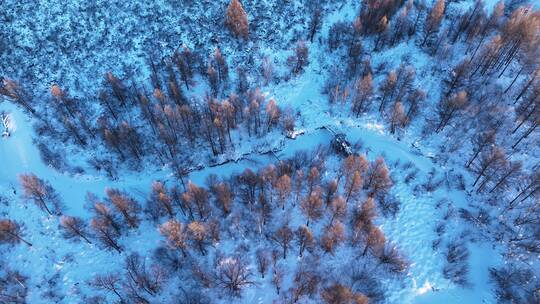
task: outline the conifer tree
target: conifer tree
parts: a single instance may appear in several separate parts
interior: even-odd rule
[[[225,24],[233,33],[236,37],[240,37],[247,40],[249,35],[249,28],[247,14],[239,0],[231,0],[227,9]]]

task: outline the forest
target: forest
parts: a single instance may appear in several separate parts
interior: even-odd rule
[[[61,5],[50,0],[28,1],[7,0],[0,16],[0,296],[0,303],[199,303],[317,303],[340,304],[396,303],[540,303],[540,12],[540,3],[533,0],[420,0],[256,1],[252,0],[124,2],[70,0]]]

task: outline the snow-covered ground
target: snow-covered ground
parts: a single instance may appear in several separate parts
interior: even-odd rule
[[[391,242],[396,245],[411,264],[404,279],[390,278],[383,281],[388,303],[496,303],[487,269],[506,263],[502,259],[503,248],[461,219],[458,210],[470,208],[476,196],[459,187],[457,177],[462,176],[468,184],[472,175],[454,160],[462,161],[465,156],[459,155],[448,161],[441,161],[438,154],[447,139],[438,135],[427,139],[422,135],[423,120],[396,134],[390,134],[383,119],[376,114],[369,113],[358,118],[352,118],[349,105],[330,105],[322,91],[328,73],[336,63],[335,58],[327,58],[326,46],[308,42],[310,63],[301,75],[285,78],[281,69],[292,50],[279,49],[270,43],[246,46],[257,50],[257,55],[268,55],[275,64],[280,83],[272,83],[261,88],[266,96],[274,98],[283,109],[292,109],[299,119],[295,128],[303,133],[293,140],[275,132],[266,138],[252,141],[243,140],[227,158],[238,159],[218,166],[205,166],[189,173],[188,179],[201,186],[210,174],[225,178],[248,168],[255,170],[304,150],[312,151],[321,145],[329,145],[332,135],[325,127],[344,133],[349,141],[361,143],[361,151],[371,160],[382,154],[389,165],[394,183],[391,193],[401,204],[396,216],[378,217],[377,223]],[[0,219],[5,217],[23,222],[26,239],[35,245],[28,247],[19,245],[0,251],[3,259],[31,276],[28,303],[46,303],[38,285],[45,281],[57,285],[58,293],[64,295],[61,303],[70,303],[82,293],[88,294],[86,283],[94,274],[121,269],[118,254],[99,249],[97,245],[65,240],[58,229],[59,223],[57,217],[47,217],[34,206],[23,201],[18,176],[24,173],[33,173],[50,184],[57,190],[66,206],[64,213],[88,219],[92,216],[85,206],[85,198],[88,192],[102,196],[109,187],[126,190],[142,202],[146,200],[153,181],[173,182],[173,175],[167,167],[148,166],[141,172],[123,171],[116,180],[109,180],[103,173],[87,170],[80,174],[59,172],[42,161],[34,140],[33,120],[18,107],[8,101],[0,103],[0,113],[8,112],[11,137],[0,138],[0,197],[7,198],[8,205],[0,205]],[[123,73],[121,66],[138,66],[142,71],[139,76],[146,77],[145,60],[154,33],[140,33],[133,21],[153,13],[164,17],[149,23],[159,28],[174,21],[174,0],[163,6],[145,5],[138,17],[130,20],[128,29],[138,33],[139,41],[135,40],[124,57],[119,58],[117,49],[123,40],[113,38],[123,30],[116,28],[107,33],[110,12],[99,5],[92,9],[107,16],[98,29],[113,46],[97,52],[96,62],[89,62],[86,54],[76,54],[72,57],[56,57],[52,64],[59,70],[35,68],[29,78],[43,77],[35,87],[47,88],[50,82],[65,80],[76,94],[94,90],[100,83],[85,81],[116,67],[115,73]],[[419,48],[414,38],[377,52],[371,52],[372,41],[365,41],[364,55],[369,55],[373,68],[382,67],[386,71],[396,68],[403,62],[414,66],[417,75],[414,85],[427,91],[427,109],[432,110],[440,98],[443,78],[462,57],[452,56],[443,62]],[[445,278],[443,272],[446,262],[445,251],[451,242],[463,242],[470,254],[466,262],[470,269],[467,286],[460,286]],[[146,256],[164,240],[153,223],[143,222],[140,228],[122,237],[121,243],[133,251]],[[39,55],[23,64],[31,66],[42,60],[50,48],[57,47],[32,34],[23,19],[9,38],[20,38],[18,43],[29,48],[44,44],[48,47],[38,51]],[[357,14],[357,4],[350,1],[330,9],[325,17],[320,35],[326,35],[333,22],[344,20],[352,21]],[[269,303],[277,298],[273,291],[264,284],[265,288],[251,287],[244,291],[243,303]],[[179,32],[179,25],[168,32],[160,43],[163,53],[171,53],[176,47],[171,41],[189,39],[193,33]],[[472,7],[473,1],[449,2],[450,12],[458,13]],[[79,83],[75,72],[65,71],[69,61],[81,62],[83,84]],[[202,96],[208,89],[202,77],[187,96]],[[234,65],[241,57],[232,45],[226,45],[222,50]],[[53,13],[62,15],[55,27],[62,28],[72,21],[55,8]],[[214,20],[221,11],[213,9],[204,14],[204,20]],[[22,67],[11,65],[6,71],[15,77],[22,73]],[[287,28],[287,40],[293,40],[301,29]],[[216,244],[216,250],[233,248],[232,240]],[[423,187],[434,180],[440,181],[441,186],[428,191]],[[275,150],[275,154],[258,154],[254,146],[262,146],[267,150]],[[386,74],[381,72],[375,75],[374,86],[378,88]],[[85,6],[79,1],[71,1],[69,12]],[[494,0],[486,1],[486,12],[491,12],[496,4]],[[248,6],[270,8],[270,3],[259,4],[250,2]],[[537,156],[539,152],[533,141],[530,155]],[[327,174],[335,174],[336,164],[330,164]],[[75,43],[62,35],[53,39],[63,39],[65,44]],[[87,36],[83,42],[87,46],[95,41]],[[201,2],[183,12],[200,9]],[[287,26],[287,22],[279,22],[280,31]],[[279,47],[289,46],[284,38]],[[540,6],[540,1],[530,1],[534,6]],[[286,263],[293,263],[296,257],[290,257]],[[272,37],[272,33],[264,32],[264,37]],[[213,36],[221,37],[225,33],[219,32]],[[224,303],[231,299],[215,299]],[[212,40],[206,35],[202,41]],[[504,76],[499,82],[509,81]],[[415,172],[415,178],[407,180]],[[129,10],[138,9],[128,5]]]
[[[167,180],[170,172],[164,171],[148,172],[142,177],[138,174],[129,175],[117,181],[110,181],[103,177],[82,175],[74,176],[60,173],[42,163],[37,149],[32,144],[33,133],[28,117],[11,103],[2,103],[0,109],[9,113],[12,123],[12,136],[0,141],[0,158],[3,164],[0,185],[2,192],[12,202],[10,206],[2,208],[4,213],[15,219],[24,220],[28,239],[34,246],[30,248],[20,246],[3,257],[25,269],[32,269],[41,275],[59,274],[62,279],[62,290],[68,294],[74,291],[80,283],[88,279],[89,275],[108,268],[107,261],[112,258],[110,252],[96,250],[95,245],[66,243],[57,230],[58,223],[56,218],[47,218],[32,206],[25,204],[20,200],[17,176],[23,173],[32,172],[51,183],[67,204],[69,214],[88,217],[83,205],[86,192],[103,193],[106,187],[114,187],[128,190],[132,193],[146,193],[152,180]],[[403,286],[387,286],[389,292],[388,303],[494,303],[488,286],[487,268],[497,262],[492,250],[487,244],[471,244],[471,288],[462,288],[452,284],[442,276],[443,256],[433,250],[431,244],[436,239],[435,224],[440,221],[443,214],[435,205],[442,198],[450,198],[456,206],[465,206],[467,198],[464,192],[443,188],[431,194],[412,193],[410,186],[403,183],[404,173],[395,168],[393,172],[398,182],[392,191],[402,204],[396,217],[382,220],[381,226],[388,238],[400,248],[412,264]],[[418,153],[414,147],[390,137],[371,124],[361,125],[332,125],[345,133],[350,141],[360,140],[370,159],[382,154],[390,161],[411,162],[419,169],[418,182],[424,181],[430,169],[445,172],[428,157]],[[201,185],[207,176],[212,173],[224,176],[240,172],[247,168],[255,169],[275,161],[274,156],[254,154],[238,162],[232,162],[216,167],[210,167],[191,173],[188,178]],[[301,150],[310,150],[319,145],[327,145],[333,136],[325,129],[309,129],[295,140],[288,140],[277,156],[284,159]],[[129,235],[124,242],[134,249],[143,253],[157,244],[160,239],[154,227],[141,227],[136,235]],[[461,230],[449,228],[447,238],[457,237]],[[30,296],[31,303],[39,303],[39,295]]]

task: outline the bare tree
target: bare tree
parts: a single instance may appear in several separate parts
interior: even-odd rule
[[[385,80],[381,85],[379,89],[382,93],[382,95],[379,107],[379,112],[383,112],[386,106],[388,96],[391,102],[395,93],[396,86],[398,82],[398,76],[396,72],[397,71],[392,71],[390,72],[389,72]]]
[[[125,296],[121,293],[122,291],[121,280],[118,274],[114,274],[105,274],[104,275],[100,274],[96,275],[88,284],[92,287],[99,290],[103,290],[108,293],[112,293],[117,296],[121,303],[126,303]]]
[[[152,265],[151,267],[147,267],[143,258],[138,253],[133,253],[126,257],[124,266],[127,277],[127,288],[134,299],[140,298],[139,291],[143,291],[152,296],[154,296],[158,294],[165,279],[163,269],[157,265]]]
[[[264,84],[267,85],[271,82],[274,76],[274,67],[272,63],[269,58],[270,57],[264,57],[261,64],[260,68],[260,72],[262,75],[264,79]]]
[[[293,303],[297,303],[303,296],[312,296],[317,293],[319,284],[321,280],[321,278],[319,274],[312,270],[308,270],[303,267],[299,267],[293,279],[293,284],[290,290],[292,301]]]
[[[308,40],[313,43],[313,39],[316,33],[319,29],[321,26],[321,10],[319,9],[315,9],[312,14],[311,17],[309,28]]]
[[[27,298],[29,288],[27,286],[27,280],[29,279],[18,271],[11,270],[4,262],[0,262],[0,303],[13,304],[23,304],[28,303]]]
[[[216,272],[215,270],[214,279],[217,285],[225,289],[234,295],[239,296],[243,288],[255,284],[251,277],[254,276],[245,262],[238,256],[223,258],[217,261]]]
[[[401,255],[395,246],[390,245],[387,243],[384,247],[384,249],[379,251],[375,252],[376,255],[379,260],[379,264],[386,265],[389,270],[393,273],[403,273],[409,266],[407,262]]]
[[[280,267],[276,265],[274,268],[272,278],[272,283],[276,289],[276,292],[279,296],[282,285],[285,271]]]
[[[259,249],[256,253],[257,268],[263,279],[264,279],[266,273],[269,267],[270,263],[270,257],[269,252],[263,249]]]
[[[474,148],[472,157],[467,161],[466,168],[469,168],[474,161],[480,153],[484,151],[484,149],[495,143],[496,137],[496,130],[488,130],[481,132],[477,133],[473,139]]]

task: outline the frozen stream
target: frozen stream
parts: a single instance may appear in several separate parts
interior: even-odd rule
[[[472,248],[471,261],[482,266],[471,269],[471,280],[474,284],[472,289],[464,289],[454,286],[442,277],[443,256],[434,252],[431,247],[432,242],[437,235],[433,232],[436,222],[443,215],[433,206],[440,197],[450,197],[459,204],[465,204],[465,197],[463,193],[442,190],[417,198],[409,187],[399,181],[394,190],[402,203],[401,210],[394,219],[387,219],[381,225],[389,239],[396,243],[409,259],[412,265],[404,286],[388,286],[390,303],[492,303],[487,284],[487,267],[493,258],[489,249],[478,247]],[[0,190],[5,196],[14,198],[19,195],[17,176],[22,173],[32,172],[41,178],[50,182],[61,195],[68,208],[66,213],[85,216],[86,212],[82,207],[87,190],[102,195],[106,187],[114,187],[142,193],[147,192],[152,181],[158,179],[167,179],[171,172],[162,170],[140,173],[127,174],[116,181],[111,181],[104,177],[85,175],[71,176],[60,173],[42,163],[37,149],[32,141],[33,131],[26,115],[11,103],[3,102],[0,106],[0,111],[10,112],[12,137],[0,140]],[[375,130],[357,126],[335,126],[335,128],[346,133],[351,143],[361,138],[365,148],[369,149],[368,157],[372,159],[383,152],[388,162],[399,159],[403,162],[412,161],[420,170],[419,178],[423,178],[434,166],[430,159],[415,152],[406,144]],[[190,173],[190,179],[201,185],[207,176],[212,173],[223,176],[249,168],[256,169],[276,160],[273,155],[254,155],[236,162],[227,163],[218,167],[210,167]],[[328,144],[331,139],[330,133],[324,129],[310,130],[295,140],[286,140],[283,149],[278,154],[278,158],[286,158],[301,150],[310,150],[321,144]],[[93,257],[83,265],[71,265],[67,263],[60,267],[73,268],[64,270],[64,285],[73,284],[86,275],[76,268],[94,270],[93,261],[107,257],[108,253],[98,253],[98,257],[83,251],[78,255],[89,255]],[[26,267],[45,268],[43,261],[39,261],[45,249],[35,246],[28,250],[19,245],[13,256]],[[56,223],[51,219],[46,219],[44,225],[51,229],[56,229]],[[30,236],[30,241],[39,244],[41,236]],[[157,233],[151,228],[147,228],[153,231],[145,233],[143,237],[152,237]],[[20,216],[29,217],[30,209],[26,209]],[[158,240],[146,240],[147,244]]]

